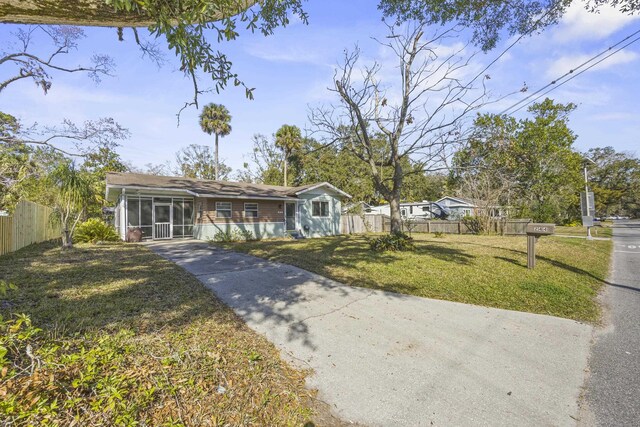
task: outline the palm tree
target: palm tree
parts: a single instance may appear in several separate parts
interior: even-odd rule
[[[302,138],[300,129],[296,126],[286,124],[281,126],[276,133],[275,138],[275,144],[284,151],[284,186],[287,186],[288,182],[287,175],[287,166],[289,158],[293,151],[301,149],[302,143]]]
[[[72,238],[76,227],[81,218],[85,215],[87,206],[95,195],[90,181],[86,175],[76,168],[74,164],[70,162],[63,162],[50,172],[48,178],[48,182],[52,191],[53,201],[53,211],[51,220],[59,222],[62,233],[62,243],[63,249],[68,249],[72,247],[73,243]]]
[[[231,117],[226,107],[220,104],[210,103],[204,106],[199,118],[200,128],[206,133],[210,135],[215,134],[215,179],[219,180],[219,167],[218,144],[219,136],[225,136],[229,134],[232,129],[230,125]]]

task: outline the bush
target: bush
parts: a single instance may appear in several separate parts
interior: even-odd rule
[[[370,249],[377,252],[392,251],[411,251],[415,250],[415,246],[413,242],[413,238],[402,232],[390,234],[369,240]]]
[[[445,233],[443,232],[438,231],[433,233],[435,238],[443,238],[445,237]]]
[[[219,231],[214,235],[213,242],[223,243],[245,241],[249,241],[258,240],[254,235],[252,231],[248,230],[234,229],[235,230],[223,231]]]
[[[75,241],[83,243],[92,242],[90,243],[95,243],[99,241],[119,241],[119,236],[113,227],[105,223],[100,219],[96,218],[92,218],[77,226],[75,234]]]
[[[234,241],[234,237],[232,233],[229,231],[219,231],[217,232],[216,232],[213,238],[213,242],[217,242],[221,243],[232,242]]]
[[[484,233],[486,231],[483,222],[479,218],[471,216],[465,216],[461,219],[463,223],[471,233],[476,235]]]
[[[241,230],[237,229],[233,231],[240,239],[238,240],[251,241],[258,240],[254,235],[252,231],[248,230]]]

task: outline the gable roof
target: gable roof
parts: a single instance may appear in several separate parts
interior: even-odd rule
[[[328,183],[311,184],[297,187],[290,187],[248,183],[244,182],[219,181],[180,177],[161,176],[144,174],[110,172],[106,174],[107,198],[110,188],[130,188],[140,190],[150,190],[181,191],[197,197],[252,198],[269,198],[288,199],[297,198],[298,195],[324,186],[346,197],[350,196]]]
[[[458,205],[453,205],[456,206],[460,206],[460,205],[464,206],[475,207],[475,204],[471,201],[467,199],[459,198],[460,197],[445,196],[438,200],[437,203],[441,203],[442,201],[447,199],[452,200],[458,203]]]

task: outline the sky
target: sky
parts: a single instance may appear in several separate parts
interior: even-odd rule
[[[252,135],[257,134],[271,135],[284,123],[309,130],[308,109],[337,102],[328,89],[344,51],[358,45],[366,61],[378,60],[389,70],[393,70],[389,55],[372,38],[383,38],[388,32],[374,1],[310,0],[304,4],[309,16],[308,26],[294,18],[289,26],[276,29],[275,35],[247,34],[220,47],[233,62],[234,70],[249,87],[255,87],[255,100],[247,100],[243,89],[231,86],[219,94],[204,94],[199,105],[211,102],[225,104],[232,116],[232,132],[220,141],[220,157],[235,170],[241,168],[252,148]],[[119,41],[115,29],[85,28],[87,37],[80,42],[79,49],[63,60],[69,64],[85,63],[93,53],[108,53],[116,63],[113,77],[105,77],[98,85],[82,74],[53,73],[53,86],[46,96],[30,79],[13,84],[0,94],[0,110],[18,117],[23,124],[56,125],[66,118],[76,122],[111,116],[132,134],[117,150],[124,160],[137,167],[173,161],[176,151],[191,144],[212,145],[213,137],[202,132],[198,123],[199,111],[192,107],[182,112],[179,127],[176,114],[192,95],[192,84],[178,69],[176,55],[165,49],[167,62],[161,67],[142,57],[129,32],[125,32],[125,41]],[[597,14],[587,13],[579,2],[572,6],[559,24],[533,36],[523,38],[487,71],[489,89],[496,99],[513,92],[517,94],[487,106],[481,112],[498,113],[639,29],[640,16],[630,17],[614,9],[604,8]],[[640,154],[640,47],[638,41],[549,94],[556,102],[574,102],[579,108],[571,115],[570,126],[578,137],[574,148],[581,151],[595,147],[612,146],[617,150]],[[476,54],[469,69],[469,74],[481,70],[507,48],[516,38],[505,37],[493,51]],[[2,23],[0,33],[3,49],[18,26]],[[448,41],[450,47],[466,44],[464,33],[459,39]],[[392,79],[398,74],[386,71],[381,77]],[[526,108],[515,113],[515,117],[527,117]],[[517,91],[525,84],[530,90],[524,95]],[[469,45],[464,54],[472,54],[476,49]],[[0,68],[0,79],[8,72]]]

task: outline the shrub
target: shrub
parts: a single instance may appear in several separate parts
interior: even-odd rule
[[[105,223],[100,219],[96,218],[92,218],[78,225],[75,234],[75,239],[77,242],[86,243],[88,242],[95,243],[99,241],[119,241],[119,236],[113,227]]]
[[[233,231],[237,234],[236,235],[241,239],[238,240],[251,241],[258,240],[254,235],[252,231],[250,230],[243,230],[237,229]]]
[[[215,242],[225,243],[228,242],[233,242],[234,240],[234,235],[230,232],[232,231],[219,231],[215,233],[213,240]]]
[[[243,241],[249,241],[258,240],[254,235],[252,231],[248,230],[235,229],[227,231],[218,231],[214,236],[213,241],[216,242],[223,243]]]
[[[445,233],[443,232],[438,231],[433,233],[435,238],[443,238],[445,237]]]
[[[476,235],[484,233],[486,231],[483,222],[479,218],[471,216],[465,216],[461,219],[463,223],[471,233]]]
[[[392,251],[411,251],[415,250],[415,246],[413,242],[413,238],[401,232],[386,235],[373,239],[369,240],[370,249],[377,252]]]

